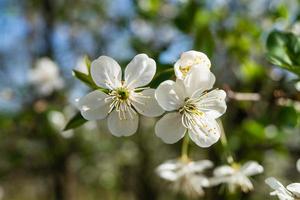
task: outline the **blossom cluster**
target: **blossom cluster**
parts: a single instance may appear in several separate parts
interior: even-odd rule
[[[126,67],[123,76],[121,68],[115,60],[106,56],[101,56],[91,63],[90,73],[93,80],[99,89],[93,91],[80,99],[78,103],[79,108],[83,117],[88,120],[99,120],[107,118],[108,127],[111,133],[116,136],[129,136],[135,133],[138,128],[139,114],[148,117],[157,117],[165,114],[157,123],[155,127],[155,134],[166,143],[174,143],[180,140],[186,133],[199,147],[208,147],[217,142],[221,134],[219,126],[216,120],[226,111],[226,104],[225,100],[226,94],[223,90],[217,89],[211,90],[215,81],[215,77],[210,70],[211,63],[207,56],[203,53],[195,51],[187,51],[182,54],[180,59],[175,63],[174,68],[176,80],[167,80],[163,82],[155,89],[147,87],[155,75],[156,71],[156,62],[145,54],[138,54],[133,59]]]
[[[156,73],[156,62],[145,54],[137,54],[126,67],[123,73],[119,64],[113,59],[107,56],[101,56],[92,62],[88,70],[89,75],[95,84],[97,89],[78,100],[78,107],[83,117],[87,120],[100,120],[107,119],[108,128],[114,136],[130,136],[137,132],[140,115],[148,117],[160,117],[155,126],[155,135],[168,144],[173,144],[184,138],[181,158],[167,161],[157,167],[156,172],[163,179],[172,183],[173,188],[177,191],[181,191],[191,197],[203,196],[205,192],[204,188],[213,187],[224,183],[228,185],[229,192],[240,190],[245,193],[253,190],[254,186],[250,180],[251,176],[263,173],[264,169],[257,161],[248,161],[243,164],[234,161],[231,155],[228,163],[217,167],[212,171],[211,176],[207,175],[206,170],[213,168],[214,164],[209,160],[194,161],[187,156],[187,149],[190,138],[198,147],[207,148],[216,143],[221,138],[226,138],[225,133],[219,119],[226,112],[226,92],[220,89],[213,89],[216,78],[210,70],[211,62],[204,53],[192,50],[183,53],[174,65],[174,79],[162,81],[156,89],[148,87]],[[275,190],[271,195],[277,195],[280,200],[300,200],[299,183],[290,184],[286,188],[274,178],[267,178],[266,183]],[[300,169],[300,160],[296,166]]]
[[[230,192],[236,192],[239,188],[244,192],[248,192],[253,190],[253,185],[248,177],[259,174],[263,172],[263,167],[255,161],[249,161],[242,165],[237,163],[233,163],[230,165],[224,165],[217,167],[213,170],[213,177],[208,177],[204,172],[208,169],[213,167],[213,163],[208,160],[195,161],[178,159],[179,160],[173,160],[167,161],[159,166],[156,170],[157,174],[163,179],[169,182],[171,182],[175,191],[182,192],[191,197],[197,197],[205,195],[203,188],[213,187],[223,183],[227,184]]]
[[[268,184],[274,191],[270,193],[270,195],[275,196],[276,196],[280,199],[278,200],[299,200],[300,198],[300,183],[293,183],[286,186],[286,187],[281,184],[278,180],[273,177],[272,177],[265,179],[266,184]],[[297,162],[297,169],[299,173],[300,171],[300,158]]]
[[[44,96],[45,96],[49,95],[56,90],[63,89],[64,85],[63,79],[59,76],[59,69],[55,62],[50,59],[51,58],[44,57],[37,60],[35,66],[36,64],[35,68],[30,70],[28,75],[29,81],[36,89],[39,95]]]

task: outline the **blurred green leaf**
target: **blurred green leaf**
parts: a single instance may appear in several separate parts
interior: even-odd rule
[[[73,70],[73,76],[74,76],[78,79],[83,82],[88,86],[93,89],[97,89],[99,88],[94,82],[91,77],[91,76],[76,70]]]
[[[155,75],[155,76],[150,84],[150,87],[156,87],[162,82],[171,78],[171,77],[174,73],[174,69],[173,68],[169,68],[169,69],[164,70],[161,72]]]
[[[245,120],[242,125],[243,127],[243,128],[248,135],[249,136],[253,138],[251,139],[262,140],[265,138],[264,130],[264,126],[260,123],[258,121],[252,120]],[[251,141],[254,142],[256,141]]]
[[[242,64],[241,67],[241,72],[243,79],[244,80],[249,82],[252,81],[260,79],[264,77],[264,72],[265,68],[261,67],[258,63],[248,59],[245,59]]]
[[[187,3],[183,5],[181,10],[177,17],[175,19],[175,23],[178,28],[185,32],[189,32],[193,29],[193,25],[197,11],[200,9],[198,8],[203,6],[203,2],[189,1],[187,1]]]
[[[282,125],[280,126],[284,126],[295,127],[297,125],[298,115],[296,109],[292,107],[281,107],[278,114],[278,123]]]
[[[281,67],[299,75],[300,77],[300,37],[290,33],[276,31],[272,31],[274,32],[271,32],[267,39],[267,51],[268,51],[267,55],[270,62]]]
[[[77,128],[78,127],[82,125],[87,122],[87,120],[83,118],[80,112],[76,113],[76,115],[72,117],[63,130],[64,131],[71,129]]]

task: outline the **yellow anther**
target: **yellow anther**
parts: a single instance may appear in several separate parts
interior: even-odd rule
[[[182,73],[184,77],[185,76],[186,76],[189,71],[190,71],[191,67],[192,66],[180,66],[179,69]]]

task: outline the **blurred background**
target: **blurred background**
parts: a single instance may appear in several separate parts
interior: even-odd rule
[[[0,200],[92,200],[96,199],[115,200],[157,200],[190,199],[184,195],[172,191],[168,184],[155,175],[155,167],[165,161],[179,156],[181,142],[171,145],[165,144],[152,133],[156,119],[143,118],[138,132],[129,138],[116,138],[108,132],[105,121],[89,122],[74,130],[62,131],[68,120],[76,113],[75,100],[88,92],[89,88],[72,76],[72,69],[85,70],[83,56],[88,55],[92,60],[103,54],[113,57],[124,67],[136,53],[146,53],[157,61],[158,72],[171,68],[182,52],[192,49],[204,52],[208,55],[212,63],[211,69],[217,78],[216,87],[226,89],[228,109],[222,120],[227,134],[230,149],[234,152],[235,159],[239,161],[256,160],[266,168],[264,173],[253,178],[255,190],[248,194],[237,193],[233,195],[223,192],[222,186],[208,189],[204,199],[241,199],[250,200],[271,199],[269,195],[270,189],[264,183],[265,177],[274,176],[286,184],[300,180],[295,164],[300,155],[300,82],[297,76],[269,63],[266,58],[265,40],[272,30],[290,31],[299,36],[300,32],[299,16],[300,12],[299,1],[291,0],[106,0],[0,0]],[[224,163],[223,149],[220,142],[208,149],[203,149],[192,144],[190,149],[191,157],[196,160],[211,159],[217,166]],[[160,80],[151,85],[157,86]]]

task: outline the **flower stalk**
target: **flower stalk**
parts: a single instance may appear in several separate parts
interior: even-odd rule
[[[227,139],[223,125],[221,120],[219,119],[217,119],[217,121],[219,125],[221,133],[221,139],[220,137],[221,143],[222,145],[225,150],[226,158],[226,159],[229,164],[233,164],[234,162],[234,160],[231,152],[229,148]]]
[[[183,161],[187,161],[189,160],[188,153],[189,141],[189,137],[187,133],[187,131],[186,129],[184,139],[182,144],[181,155],[181,160]]]

